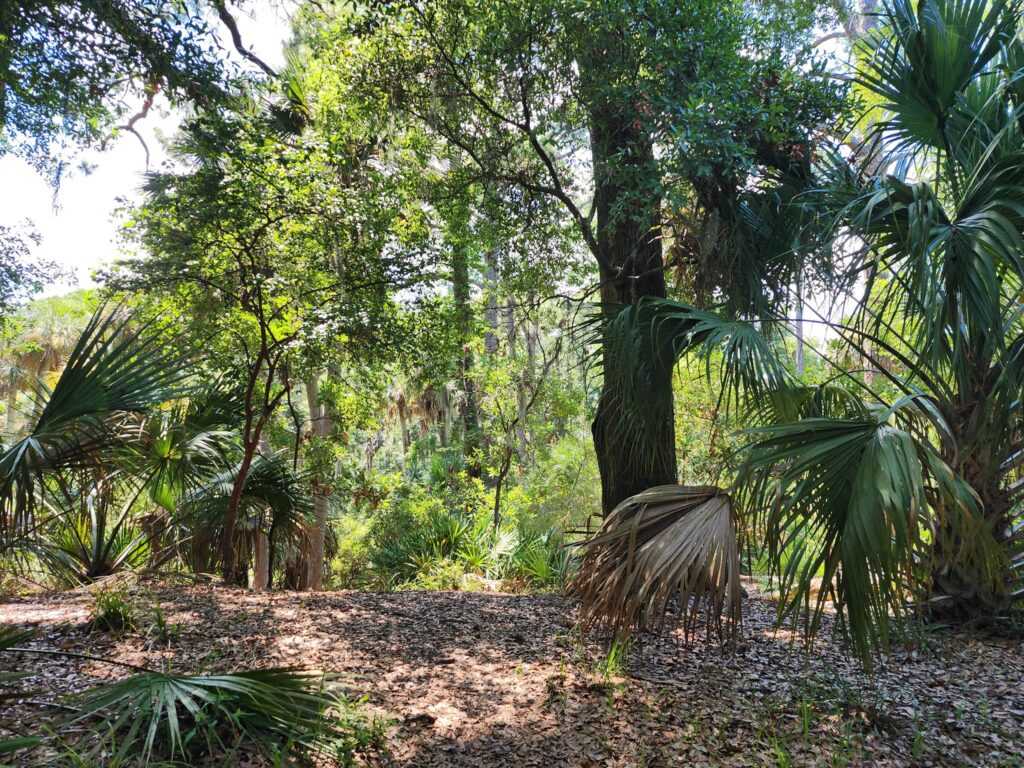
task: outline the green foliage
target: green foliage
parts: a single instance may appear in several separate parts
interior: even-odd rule
[[[447,516],[442,502],[430,495],[428,491],[416,487],[401,490],[391,496],[373,521],[368,534],[371,548],[370,561],[373,567],[381,573],[397,575],[402,581],[415,573],[415,558],[434,555],[433,543],[428,536],[431,520],[442,520]]]
[[[135,630],[139,622],[138,614],[131,595],[125,590],[114,587],[102,588],[94,594],[90,615],[90,626],[100,631],[118,634]]]
[[[170,647],[178,638],[181,632],[181,626],[175,623],[168,622],[165,613],[160,605],[154,604],[148,608],[145,623],[145,636],[148,645],[159,647]]]
[[[850,162],[842,152],[824,153],[818,171],[820,189],[806,197],[836,233],[844,228],[867,244],[852,265],[852,274],[867,275],[866,288],[853,296],[855,315],[832,324],[842,353],[831,361],[835,377],[815,386],[796,381],[782,361],[784,324],[773,314],[755,323],[700,311],[680,302],[650,299],[624,309],[602,323],[613,389],[625,406],[617,430],[624,441],[662,424],[663,413],[652,413],[650,389],[654,374],[686,355],[701,359],[719,388],[719,403],[750,426],[734,494],[762,534],[782,586],[781,616],[805,611],[808,636],[818,629],[825,600],[833,601],[861,659],[888,645],[889,620],[914,598],[931,613],[957,618],[1004,613],[1020,593],[1010,558],[1019,550],[1011,532],[1019,524],[1017,502],[1022,337],[1018,298],[1024,275],[1020,258],[1024,231],[1020,189],[1022,112],[1019,5],[951,1],[887,6],[885,21],[870,37],[858,77],[862,86],[880,97],[885,119],[875,124],[866,154]],[[849,371],[851,361],[870,364],[872,377]],[[607,605],[604,615],[614,617],[625,607]],[[654,581],[676,578],[668,567]]]
[[[334,550],[330,562],[328,583],[331,588],[342,589],[353,589],[367,584],[371,573],[370,548],[368,539],[371,523],[369,519],[355,515],[343,515],[333,519],[331,529],[334,540]]]
[[[155,757],[170,758],[209,755],[245,744],[267,748],[274,746],[298,754],[319,750],[339,733],[326,713],[340,701],[326,689],[321,676],[290,669],[266,669],[220,675],[185,676],[147,671],[85,692],[80,698],[78,720],[102,714],[108,721],[108,731],[94,749],[102,749],[109,739],[116,745],[118,759],[137,754],[145,764]]]
[[[181,760],[192,764],[259,753],[276,764],[305,764],[328,755],[344,766],[354,765],[356,753],[382,743],[384,723],[367,717],[362,710],[363,701],[350,701],[337,687],[335,680],[325,675],[291,668],[251,670],[232,673],[188,676],[150,670],[96,657],[87,657],[94,661],[134,670],[134,674],[66,697],[63,705],[73,713],[52,723],[49,736],[30,736],[0,742],[0,755],[25,750],[28,758],[33,748],[69,734],[65,756],[82,765],[146,766]],[[7,651],[62,656],[64,652],[20,647],[33,633],[11,627],[0,627],[0,653]],[[125,612],[125,595],[111,591],[97,595],[97,606],[102,600],[109,614]],[[95,729],[84,739],[77,734],[82,723],[95,723]],[[3,674],[0,683],[10,682],[18,676]]]
[[[179,354],[158,348],[158,336],[152,324],[133,327],[131,315],[102,309],[97,311],[76,343],[60,376],[52,390],[41,397],[39,413],[27,436],[6,447],[0,458],[0,548],[6,547],[26,533],[34,512],[51,491],[45,481],[57,473],[92,463],[119,441],[119,417],[132,413],[141,413],[182,393],[189,365]]]
[[[20,226],[0,225],[0,325],[6,325],[12,313],[48,283],[55,281],[61,274],[59,268],[54,262],[37,257],[30,260],[33,248],[39,244],[41,238],[28,222]],[[0,125],[4,121],[0,117]]]
[[[368,557],[378,583],[410,586],[423,589],[540,589],[559,588],[567,582],[573,567],[572,557],[565,547],[563,534],[559,530],[531,527],[538,522],[526,517],[520,521],[508,519],[495,531],[489,499],[477,497],[472,504],[478,485],[471,477],[456,482],[447,500],[436,489],[432,492],[415,485],[397,488],[369,523],[366,542]]]
[[[0,83],[7,85],[0,93],[0,155],[13,151],[44,170],[52,171],[58,184],[68,159],[61,154],[70,146],[94,144],[111,135],[120,119],[139,109],[126,95],[151,100],[159,90],[173,97],[208,102],[222,94],[224,72],[201,4],[179,4],[165,0],[131,0],[115,3],[29,1],[6,6],[0,17]]]

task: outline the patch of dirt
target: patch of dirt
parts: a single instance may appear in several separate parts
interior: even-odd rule
[[[774,629],[774,605],[750,586],[741,641],[730,651],[700,637],[687,647],[678,632],[638,638],[620,669],[604,662],[607,645],[596,638],[582,639],[574,627],[574,604],[562,597],[426,592],[255,593],[222,587],[154,586],[143,600],[158,605],[181,632],[169,647],[157,648],[137,634],[116,638],[88,631],[89,595],[73,593],[0,603],[0,622],[39,628],[35,646],[105,655],[125,662],[192,673],[254,667],[299,666],[340,672],[353,696],[367,696],[370,708],[389,721],[386,753],[364,757],[373,766],[512,766],[519,768],[562,766],[1024,766],[1024,643],[935,634],[907,641],[869,675],[826,633],[808,653],[789,631]],[[20,668],[32,670],[47,701],[123,671],[87,660],[22,655],[12,661]],[[0,715],[0,739],[28,717],[20,706]]]

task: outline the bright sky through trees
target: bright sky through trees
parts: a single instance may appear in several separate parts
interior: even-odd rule
[[[0,225],[12,226],[30,220],[43,239],[33,255],[60,264],[68,273],[64,280],[47,288],[46,295],[57,295],[70,289],[93,285],[90,273],[117,258],[118,228],[114,213],[125,202],[138,202],[141,197],[140,189],[146,169],[146,153],[136,136],[124,132],[104,150],[87,150],[81,154],[55,194],[48,180],[13,153],[0,157]],[[289,33],[288,18],[289,9],[261,0],[246,12],[237,12],[236,19],[246,45],[273,67],[284,65],[283,44]],[[180,124],[181,114],[160,97],[149,115],[135,126],[146,142],[150,154],[149,167],[155,171],[167,159],[162,142],[172,136]],[[229,40],[225,40],[224,51],[233,53]]]

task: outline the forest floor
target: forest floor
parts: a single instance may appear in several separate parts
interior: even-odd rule
[[[827,631],[808,653],[791,632],[774,629],[774,605],[750,584],[741,641],[730,651],[702,637],[685,646],[679,634],[641,638],[619,664],[598,639],[583,640],[574,628],[574,605],[562,597],[440,592],[253,593],[239,589],[149,585],[144,596],[181,629],[169,647],[154,647],[141,636],[88,634],[89,594],[69,593],[0,603],[0,622],[38,627],[37,646],[111,656],[124,662],[191,672],[288,665],[340,672],[352,697],[367,696],[367,706],[387,724],[385,744],[359,760],[371,766],[512,766],[518,768],[578,766],[1024,766],[1024,642],[933,632],[906,641],[872,674],[865,674]],[[84,660],[22,656],[51,696],[83,687],[117,669]]]

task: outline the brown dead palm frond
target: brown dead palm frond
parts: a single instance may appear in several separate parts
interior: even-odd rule
[[[716,487],[657,486],[623,501],[605,520],[597,535],[582,544],[585,555],[570,591],[581,599],[581,623],[584,628],[603,627],[623,637],[635,630],[661,629],[670,613],[683,620],[687,635],[692,630],[703,607],[709,633],[714,630],[720,638],[737,630],[741,620],[739,551],[730,496]]]

